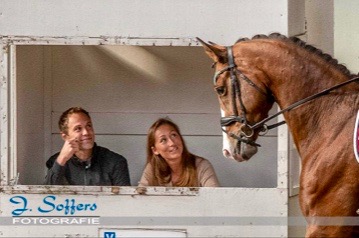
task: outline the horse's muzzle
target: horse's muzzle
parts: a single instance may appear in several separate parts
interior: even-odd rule
[[[236,145],[237,146],[230,146],[230,148],[223,148],[223,155],[227,158],[235,160],[239,162],[248,161],[253,155],[257,153],[258,149],[257,150],[257,146],[255,146],[244,143],[237,142]]]

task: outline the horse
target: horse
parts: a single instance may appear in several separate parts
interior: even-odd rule
[[[349,70],[330,55],[296,37],[287,37],[278,33],[267,35],[257,35],[250,39],[244,38],[237,41],[234,45],[227,47],[210,42],[207,43],[197,38],[204,48],[205,52],[214,62],[213,66],[216,70],[213,80],[214,88],[219,100],[221,112],[221,127],[223,131],[223,156],[242,162],[249,160],[258,150],[257,137],[284,123],[267,125],[268,121],[282,114],[288,126],[301,159],[302,166],[300,178],[299,198],[301,211],[307,220],[306,237],[359,237],[358,215],[359,201],[359,164],[353,151],[354,126],[359,107],[359,87],[357,75],[351,74]],[[275,103],[280,107],[280,111],[269,117],[268,113]],[[340,222],[323,222],[327,218],[339,218]],[[357,224],[348,223],[346,218],[353,218]]]

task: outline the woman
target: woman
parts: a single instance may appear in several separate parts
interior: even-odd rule
[[[178,126],[170,120],[165,118],[160,118],[150,127],[147,138],[147,163],[138,186],[155,186],[200,187],[215,187],[219,186],[218,180],[211,164],[208,160],[194,155],[189,152],[180,133]]]

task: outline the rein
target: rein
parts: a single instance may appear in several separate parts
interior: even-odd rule
[[[269,117],[268,117],[257,123],[252,126],[250,126],[254,129],[258,128],[264,125],[268,121],[276,117],[281,114],[297,107],[305,103],[317,98],[328,94],[332,91],[336,89],[351,83],[359,80],[359,77],[354,77],[354,78],[324,90],[320,92],[306,98],[302,99],[295,103],[294,103],[286,108]],[[274,128],[283,124],[285,124],[285,120],[281,122],[277,123],[270,126],[267,126],[268,130]]]
[[[232,47],[227,47],[228,62],[228,66],[216,72],[213,80],[215,86],[219,76],[226,71],[230,71],[230,75],[232,91],[231,98],[232,98],[233,112],[234,115],[226,117],[221,117],[220,123],[223,131],[231,137],[236,139],[241,142],[255,146],[261,146],[249,138],[252,137],[255,129],[260,129],[260,135],[266,134],[269,130],[277,127],[286,123],[287,122],[283,121],[267,126],[265,123],[276,117],[301,105],[315,99],[320,97],[326,95],[332,91],[346,85],[359,80],[359,77],[355,77],[349,80],[331,87],[320,92],[300,100],[296,102],[284,109],[252,125],[249,124],[246,117],[246,110],[241,97],[240,85],[241,81],[238,79],[237,74],[259,92],[267,97],[269,95],[265,92],[248,78],[238,69],[234,62],[234,59]],[[242,123],[242,126],[240,128],[240,135],[236,135],[225,130],[222,128],[236,122]],[[243,116],[239,116],[237,106],[237,97],[238,99]]]

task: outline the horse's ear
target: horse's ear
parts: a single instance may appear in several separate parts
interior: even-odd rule
[[[204,48],[207,55],[215,62],[225,63],[226,52],[226,48],[222,46],[215,44],[211,42],[211,44],[208,44],[199,38],[197,37],[196,39],[201,43]]]

